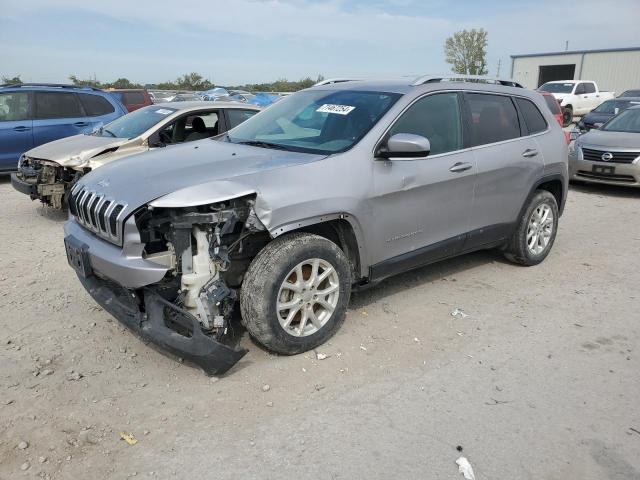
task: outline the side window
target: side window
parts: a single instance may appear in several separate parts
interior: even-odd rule
[[[63,92],[36,92],[35,95],[36,100],[35,119],[42,119],[67,118],[83,117],[84,116],[81,110],[80,105],[75,94]]]
[[[596,91],[595,86],[593,83],[584,83],[584,93],[588,94],[597,92]]]
[[[529,134],[533,134],[541,132],[547,129],[547,123],[542,114],[534,103],[529,100],[522,98],[514,98],[522,115],[529,132]]]
[[[469,93],[471,94],[465,94],[471,117],[470,121],[471,127],[471,140],[472,146],[487,144],[503,141],[519,137],[520,135],[520,128],[516,109],[510,97],[501,95],[483,94]]]
[[[431,145],[430,155],[434,155],[462,149],[462,127],[460,113],[459,97],[456,92],[429,95],[415,102],[396,122],[389,131],[389,136],[399,133],[407,133],[419,135],[428,139]]]
[[[143,93],[138,91],[132,92],[124,92],[122,96],[124,104],[130,105],[135,104],[143,104],[145,101]]]
[[[28,119],[29,101],[27,92],[13,92],[11,93],[6,93],[0,94],[0,121],[19,121]]]
[[[575,95],[579,95],[584,94],[586,93],[585,88],[585,84],[583,83],[579,83],[581,84],[578,84],[575,91]]]
[[[242,123],[249,118],[250,118],[258,112],[253,110],[229,109],[228,108],[227,113],[229,124],[229,129],[233,128]]]
[[[114,112],[116,110],[114,108],[105,98],[98,95],[88,94],[77,94],[87,115],[90,116],[100,116],[109,114]]]

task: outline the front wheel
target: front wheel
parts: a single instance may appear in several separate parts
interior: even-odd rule
[[[314,348],[325,342],[339,329],[345,317],[351,291],[351,274],[349,262],[344,253],[336,244],[320,236],[306,233],[294,233],[274,240],[259,252],[250,265],[245,275],[240,294],[240,304],[243,323],[252,337],[268,349],[281,354],[297,354]]]
[[[537,190],[534,195],[521,218],[515,231],[505,248],[505,256],[513,262],[528,266],[539,264],[548,256],[556,237],[559,216],[558,207],[555,197],[549,192],[545,190]]]

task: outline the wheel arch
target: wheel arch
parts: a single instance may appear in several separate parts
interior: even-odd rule
[[[541,178],[536,182],[534,184],[522,207],[518,219],[522,216],[532,198],[537,190],[545,190],[550,192],[556,200],[558,206],[558,210],[561,216],[562,215],[566,201],[567,192],[566,181],[560,174],[551,174],[553,175],[548,175]]]
[[[345,213],[334,213],[309,218],[281,225],[269,230],[273,239],[289,233],[296,232],[312,233],[323,237],[337,244],[349,259],[355,284],[366,277],[368,270],[362,259],[366,258],[362,231],[358,222],[352,215]]]

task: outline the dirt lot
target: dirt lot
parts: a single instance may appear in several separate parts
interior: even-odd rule
[[[66,263],[62,240],[63,215],[53,214],[15,192],[5,178],[0,184],[0,479],[30,478],[79,479],[170,478],[457,479],[458,445],[474,467],[477,479],[640,479],[640,255],[640,192],[598,187],[573,187],[553,253],[542,265],[530,269],[511,265],[494,252],[481,252],[398,276],[354,297],[344,326],[332,342],[317,351],[329,357],[319,361],[313,352],[295,357],[277,357],[262,351],[244,335],[243,342],[251,351],[227,376],[217,381],[146,346],[95,305]],[[139,442],[131,446],[120,438],[121,431],[132,434]],[[459,306],[469,317],[452,317],[451,312]]]

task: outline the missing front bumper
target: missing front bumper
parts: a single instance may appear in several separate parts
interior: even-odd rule
[[[213,339],[203,333],[198,322],[195,318],[161,297],[150,289],[144,289],[144,312],[142,312],[127,290],[119,288],[93,275],[87,278],[77,275],[80,281],[95,301],[109,313],[142,338],[173,354],[197,365],[208,375],[222,375],[235,365],[248,351],[243,349],[236,350]],[[166,311],[171,309],[170,327],[167,322]]]

